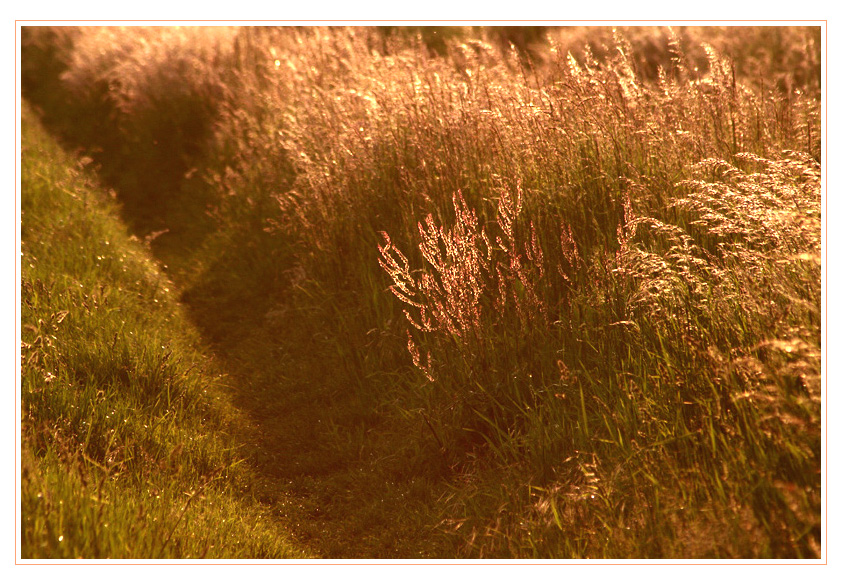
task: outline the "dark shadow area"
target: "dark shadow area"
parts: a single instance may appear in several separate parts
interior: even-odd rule
[[[214,194],[204,187],[197,168],[212,130],[216,113],[213,101],[204,96],[191,94],[190,88],[173,88],[165,102],[152,104],[143,112],[127,112],[113,98],[113,90],[104,81],[87,88],[83,95],[69,90],[61,78],[67,72],[77,34],[72,27],[21,27],[21,74],[22,94],[39,114],[45,126],[65,148],[93,166],[106,187],[114,190],[121,204],[123,219],[133,234],[141,238],[160,236],[189,248],[198,247],[214,226],[206,211],[215,201]]]

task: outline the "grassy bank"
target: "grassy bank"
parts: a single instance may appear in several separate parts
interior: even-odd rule
[[[252,495],[249,485],[253,478],[228,428],[240,424],[220,389],[224,379],[208,358],[197,351],[202,342],[173,297],[172,286],[150,257],[148,247],[126,233],[113,199],[76,160],[63,153],[26,107],[22,118],[22,398],[21,557],[28,558],[218,558],[234,557],[297,558],[308,554],[291,543],[288,529]]]
[[[296,534],[325,556],[634,557],[814,557],[820,555],[821,147],[818,29],[803,28],[531,29],[519,35],[482,29],[394,30],[329,28],[31,29],[24,36],[24,88],[63,140],[82,147],[121,201],[123,217],[166,269],[199,336],[229,380],[226,397],[253,432],[241,436],[243,458],[265,482],[258,499],[276,502],[278,490],[294,498]],[[100,360],[105,347],[85,340],[71,354]],[[111,360],[101,374],[121,371]],[[151,337],[165,325],[144,327]]]

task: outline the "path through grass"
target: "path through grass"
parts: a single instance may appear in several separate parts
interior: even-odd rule
[[[452,29],[436,43],[409,29],[274,27],[33,29],[24,38],[24,87],[58,134],[83,152],[120,199],[123,219],[138,239],[151,274],[166,274],[170,298],[187,319],[174,329],[196,333],[186,345],[211,358],[234,460],[245,475],[227,483],[287,529],[310,554],[334,557],[818,557],[821,553],[821,145],[820,29],[816,27],[563,29],[534,30],[514,48],[483,29]],[[149,345],[139,358],[125,348],[114,358],[104,340],[61,346],[71,370],[123,383],[157,410],[197,394],[170,381],[165,327],[155,322],[142,330]],[[106,253],[82,256],[72,243],[88,229],[77,225],[55,230],[67,243],[59,273],[94,270]],[[31,318],[30,350],[75,319],[52,307]],[[85,438],[66,429],[38,446],[38,458],[62,440],[101,464],[111,446],[88,453]],[[58,374],[45,366],[27,371],[30,388]],[[135,313],[160,299],[143,285]],[[26,252],[43,261],[32,236],[25,236]],[[69,418],[40,409],[35,421]]]

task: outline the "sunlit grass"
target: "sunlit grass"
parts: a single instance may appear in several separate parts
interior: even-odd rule
[[[553,557],[815,557],[820,555],[820,413],[821,141],[818,30],[804,27],[571,29],[525,31],[465,29],[257,28],[202,30],[84,29],[58,37],[32,32],[27,47],[34,60],[60,46],[65,67],[51,82],[71,103],[65,114],[46,97],[39,102],[67,139],[85,145],[124,203],[124,216],[171,270],[190,316],[233,378],[232,401],[264,429],[246,452],[266,476],[282,476],[298,487],[308,512],[294,514],[327,554]],[[129,397],[103,398],[160,416],[198,405],[204,381],[180,376],[185,358],[169,357],[160,322],[128,329],[111,324],[66,347],[78,374],[104,384],[128,383]],[[57,254],[59,273],[137,270],[142,302],[173,302],[149,260],[118,260],[96,248],[90,255]],[[71,309],[46,309],[27,344],[67,327],[91,296],[103,305],[119,291],[99,287],[100,276],[82,286]],[[195,486],[212,480],[218,460],[191,459]],[[115,447],[61,431],[103,459]],[[105,424],[83,409],[58,425]],[[83,229],[74,224],[60,231],[63,251]],[[46,356],[37,374],[59,376]],[[168,418],[176,435],[190,426]],[[91,133],[97,120],[117,121]],[[123,382],[121,370],[140,374]]]

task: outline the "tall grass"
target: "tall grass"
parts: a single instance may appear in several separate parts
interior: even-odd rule
[[[440,456],[453,477],[441,525],[464,542],[462,554],[486,556],[807,557],[820,555],[820,320],[821,135],[818,30],[804,28],[711,29],[690,27],[534,30],[517,46],[499,42],[501,31],[455,30],[431,38],[364,28],[225,29],[206,36],[184,31],[123,30],[117,43],[107,30],[82,29],[61,82],[76,100],[122,119],[118,146],[103,146],[103,162],[127,146],[173,134],[148,162],[131,166],[126,176],[165,166],[154,157],[177,152],[172,182],[137,189],[201,202],[219,243],[248,255],[279,258],[283,296],[272,297],[288,328],[324,340],[319,351],[340,356],[349,391],[389,406],[393,420],[417,411],[424,424],[412,440],[438,451],[416,456],[425,462]],[[186,78],[175,90],[173,75]]]

